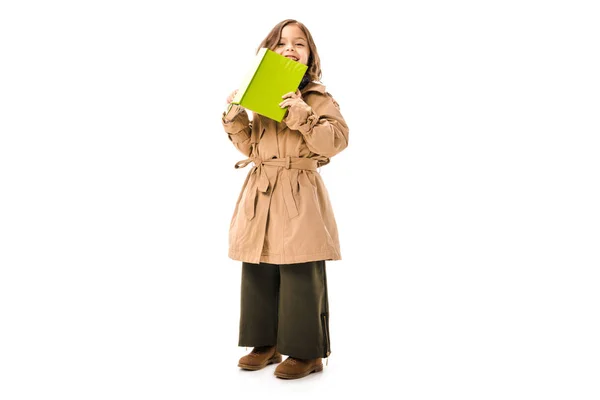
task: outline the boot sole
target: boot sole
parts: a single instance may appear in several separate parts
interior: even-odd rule
[[[239,363],[238,366],[239,367],[246,370],[250,370],[252,371],[259,370],[267,366],[268,365],[276,363],[280,363],[282,361],[282,357],[283,356],[280,355],[273,357],[265,362],[265,363],[257,365],[245,364]]]
[[[278,372],[274,372],[274,375],[279,378],[286,379],[296,379],[304,377],[314,372],[320,372],[324,369],[322,363],[321,365],[317,365],[301,374],[292,375]]]

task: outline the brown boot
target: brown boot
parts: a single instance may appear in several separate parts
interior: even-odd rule
[[[247,370],[259,370],[270,364],[275,363],[279,363],[282,361],[282,357],[280,353],[276,351],[276,346],[261,346],[259,347],[255,347],[248,355],[244,356],[239,360],[238,367]]]
[[[292,357],[288,357],[284,362],[277,366],[275,370],[274,375],[280,378],[287,379],[295,379],[304,377],[314,372],[319,372],[323,370],[322,358],[306,360]]]

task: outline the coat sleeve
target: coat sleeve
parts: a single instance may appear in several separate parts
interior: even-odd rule
[[[290,129],[297,130],[302,134],[308,147],[311,152],[327,157],[331,157],[337,154],[343,150],[348,146],[349,130],[337,103],[328,93],[323,94],[313,94],[305,100],[309,104],[295,104],[289,107],[288,112],[284,120],[286,124]]]
[[[222,117],[222,122],[224,129],[234,146],[245,155],[249,157],[251,150],[251,144],[250,146],[251,139],[252,121],[249,120],[247,112],[243,109],[230,121],[225,118],[225,113]]]

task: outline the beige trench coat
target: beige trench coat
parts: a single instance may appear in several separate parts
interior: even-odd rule
[[[254,263],[290,264],[321,260],[340,260],[341,256],[337,227],[327,190],[316,168],[328,163],[330,158],[347,148],[349,131],[337,104],[321,84],[311,82],[302,91],[302,97],[308,108],[296,104],[290,107],[282,123],[254,114],[251,122],[246,112],[239,113],[232,121],[222,120],[225,131],[234,145],[248,158],[237,163],[235,168],[242,168],[253,162],[236,204],[230,226],[229,241],[229,257],[236,260]]]

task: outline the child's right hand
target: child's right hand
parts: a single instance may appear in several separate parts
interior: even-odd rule
[[[226,104],[230,104],[234,98],[238,91],[238,89],[235,90],[228,96],[226,102],[228,103]]]

